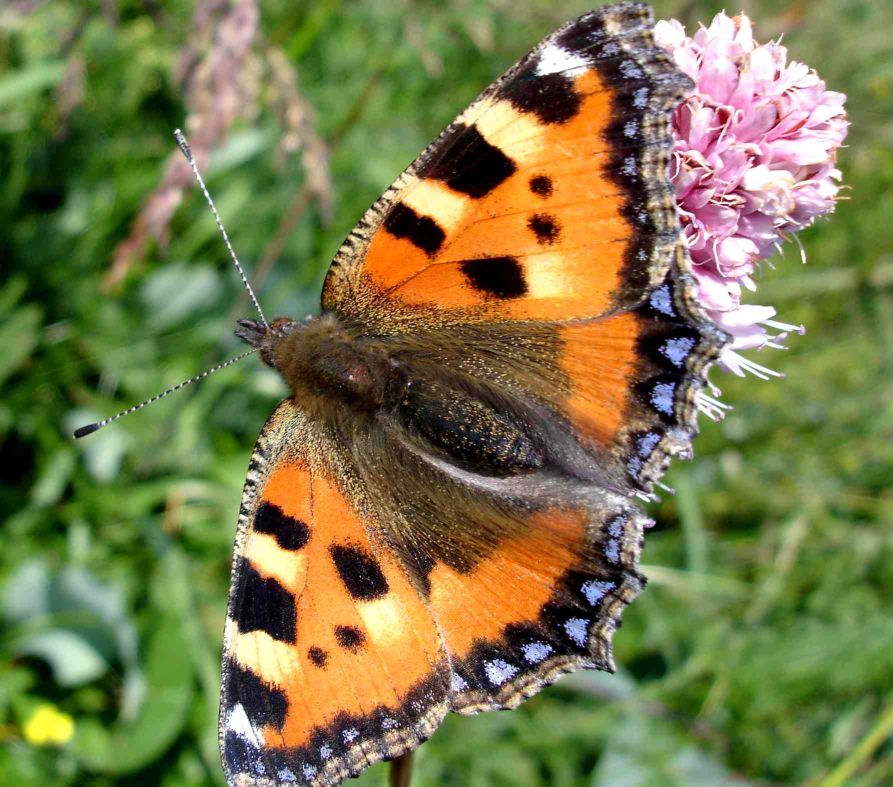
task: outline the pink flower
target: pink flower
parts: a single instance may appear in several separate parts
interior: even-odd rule
[[[841,174],[835,167],[836,153],[848,132],[843,94],[829,91],[813,69],[796,61],[787,62],[787,49],[775,41],[760,46],[752,37],[750,20],[745,15],[730,17],[720,12],[708,28],[702,27],[690,38],[677,20],[657,22],[654,32],[656,40],[695,83],[695,90],[677,109],[672,120],[676,141],[671,172],[686,241],[692,258],[699,299],[710,318],[733,337],[721,355],[720,366],[740,376],[749,371],[765,379],[779,375],[741,355],[740,350],[780,347],[787,333],[804,328],[776,321],[772,307],[741,305],[742,289],[756,290],[752,275],[761,261],[771,256],[786,238],[834,209]],[[721,414],[711,397],[701,405],[713,418]]]

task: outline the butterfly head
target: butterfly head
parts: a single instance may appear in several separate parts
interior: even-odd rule
[[[235,335],[254,348],[260,351],[260,355],[265,364],[278,369],[276,361],[276,348],[284,338],[300,327],[299,323],[289,318],[276,318],[268,326],[265,322],[247,319],[239,320]]]
[[[347,402],[360,411],[375,409],[382,405],[389,384],[395,373],[393,365],[380,350],[358,340],[355,331],[328,313],[320,317],[297,321],[287,318],[277,318],[268,325],[258,321],[245,319],[239,321],[235,334],[260,352],[261,360],[281,374],[297,398],[308,407],[320,402]]]

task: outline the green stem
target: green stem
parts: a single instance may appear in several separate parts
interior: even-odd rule
[[[845,759],[829,774],[818,782],[815,787],[842,787],[850,782],[852,776],[872,755],[875,751],[893,732],[893,701],[890,701],[872,729],[855,748],[849,756]]]

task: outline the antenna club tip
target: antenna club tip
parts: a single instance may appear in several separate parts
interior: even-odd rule
[[[174,136],[178,146],[185,157],[191,164],[193,160],[192,153],[189,144],[181,130],[178,127],[174,132]]]
[[[75,439],[81,438],[92,433],[96,431],[100,428],[100,423],[93,423],[92,424],[86,425],[79,428],[74,431],[73,435]]]

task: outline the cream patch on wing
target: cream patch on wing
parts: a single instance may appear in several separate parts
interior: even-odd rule
[[[400,641],[405,639],[407,646],[413,632],[406,617],[405,608],[397,599],[389,595],[378,600],[363,603],[358,605],[358,612],[368,633],[370,638],[374,643],[386,645],[390,647],[399,647]]]
[[[538,298],[567,297],[568,293],[567,253],[557,252],[553,254],[541,254],[531,255],[523,260],[524,276],[530,297]]]
[[[472,122],[488,143],[498,148],[508,157],[522,168],[526,163],[535,163],[540,160],[544,136],[543,129],[532,114],[517,111],[508,100],[489,98],[474,108],[474,118],[470,117],[467,122]],[[464,116],[460,116],[460,120],[465,121]]]
[[[435,220],[440,227],[448,233],[455,229],[461,222],[466,211],[471,203],[464,195],[458,194],[443,183],[435,180],[418,180],[409,187],[401,200],[403,204],[411,208],[421,216],[427,216]]]
[[[295,674],[301,671],[294,646],[274,639],[261,629],[239,634],[235,636],[232,651],[237,663],[254,674],[263,678],[264,682],[280,687],[284,687],[295,683],[299,678]]]
[[[264,533],[253,532],[244,555],[262,576],[276,579],[284,587],[295,594],[303,588],[307,560],[306,553],[284,549],[278,543],[275,537]]]

